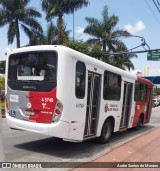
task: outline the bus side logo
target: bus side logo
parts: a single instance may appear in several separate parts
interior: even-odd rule
[[[13,110],[11,110],[11,115],[12,117],[16,117],[16,112]]]
[[[28,103],[27,104],[28,109],[29,108],[33,107],[32,106],[30,102]]]
[[[105,104],[105,107],[104,110],[106,114],[108,111],[108,104]]]

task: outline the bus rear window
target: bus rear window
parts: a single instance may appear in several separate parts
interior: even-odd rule
[[[54,52],[30,52],[26,53],[16,54],[10,56],[9,63],[9,71],[8,80],[11,81],[15,81],[34,82],[40,82],[38,81],[45,82],[56,82],[57,62],[57,54]]]
[[[27,52],[14,54],[10,55],[9,60],[9,64],[8,69],[9,67],[8,78],[8,85],[12,90],[29,91],[49,92],[55,88],[56,88],[57,82],[57,70],[58,56],[56,52],[52,51],[40,51],[36,52]]]

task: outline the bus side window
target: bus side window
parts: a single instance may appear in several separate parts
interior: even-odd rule
[[[75,93],[77,98],[82,99],[84,98],[85,94],[85,83],[86,71],[86,67],[84,63],[79,61],[77,61],[76,66],[76,76],[75,89]]]
[[[135,91],[134,100],[137,101],[146,101],[147,99],[147,85],[141,83],[137,81],[136,82],[135,87]]]
[[[135,84],[135,89],[134,100],[136,101],[140,101],[141,97],[141,95],[140,84],[137,80]]]
[[[104,74],[104,83],[103,96],[104,100],[110,100],[119,101],[121,96],[121,76],[117,74],[107,71],[105,71]]]
[[[142,86],[141,91],[141,99],[142,101],[146,101],[147,99],[147,85],[143,84],[140,86]]]

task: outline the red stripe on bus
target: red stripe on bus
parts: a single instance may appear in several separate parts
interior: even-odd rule
[[[30,106],[29,111],[33,112],[35,114],[31,115],[30,114],[29,120],[33,122],[44,123],[51,123],[52,121],[53,114],[55,106],[57,101],[56,94],[56,88],[49,92],[29,92],[29,97],[33,97],[29,99]]]

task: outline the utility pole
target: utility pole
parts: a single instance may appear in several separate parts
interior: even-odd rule
[[[73,11],[73,42],[74,40],[74,33],[75,35],[74,31],[75,33],[74,29],[76,29],[74,27],[75,23],[74,25],[75,15],[74,17],[75,13],[74,15],[74,8]]]
[[[5,157],[4,156],[4,150],[3,141],[2,128],[2,119],[1,106],[1,93],[2,95],[1,90],[1,86],[0,88],[0,162],[4,162]]]

